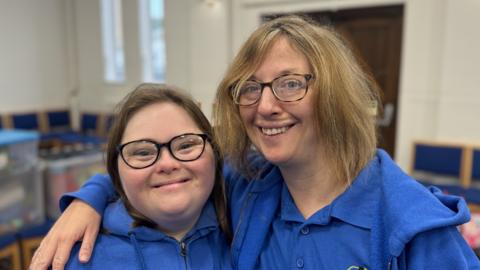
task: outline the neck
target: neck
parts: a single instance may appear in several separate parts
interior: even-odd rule
[[[174,221],[170,222],[165,222],[164,220],[160,222],[155,222],[159,225],[157,225],[157,229],[180,242],[182,241],[182,240],[189,231],[193,228],[199,217],[198,216],[194,219],[184,220],[178,220],[178,218],[174,219]]]
[[[317,159],[309,164],[305,164],[288,167],[280,167],[280,170],[290,193],[297,207],[304,217],[306,219],[307,219],[319,210],[330,204],[336,198],[346,189],[346,184],[344,182],[340,182],[331,171],[328,162]]]

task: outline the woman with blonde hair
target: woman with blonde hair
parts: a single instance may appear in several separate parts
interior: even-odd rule
[[[384,151],[376,148],[376,132],[375,119],[371,112],[372,104],[380,104],[378,88],[374,81],[360,66],[351,52],[334,31],[297,16],[285,16],[266,22],[253,32],[232,62],[218,88],[214,119],[220,146],[228,161],[224,170],[234,236],[231,248],[234,269],[480,269],[479,261],[455,228],[469,219],[468,208],[462,199],[441,194],[436,188],[427,189],[405,174]],[[39,253],[44,254],[48,264],[55,252],[57,258],[70,247],[57,247],[57,239],[67,238],[72,241],[87,228],[99,226],[83,224],[66,232],[55,230],[49,234]],[[69,209],[61,222],[71,224],[91,210],[78,210]],[[97,190],[88,192],[99,196],[105,192],[101,181],[91,181]],[[89,239],[85,250],[87,255],[91,250]],[[90,232],[86,239],[93,238]]]

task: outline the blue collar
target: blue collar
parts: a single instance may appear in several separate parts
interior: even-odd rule
[[[324,225],[328,224],[332,217],[339,219],[347,223],[367,229],[371,229],[373,219],[371,210],[380,199],[380,184],[376,183],[381,179],[378,168],[378,158],[374,158],[360,173],[355,179],[351,185],[330,204],[319,210],[306,221],[296,206],[291,196],[285,183],[283,183],[281,199],[280,213],[280,218],[285,221],[290,221],[313,224]]]

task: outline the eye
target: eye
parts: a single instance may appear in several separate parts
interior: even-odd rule
[[[157,150],[155,145],[150,142],[140,141],[141,142],[136,142],[130,143],[126,145],[125,146],[122,151],[124,156],[139,159],[154,157],[157,155]]]
[[[258,83],[252,81],[248,81],[241,87],[240,91],[240,95],[247,95],[249,94],[258,92],[260,89],[260,87]]]
[[[175,150],[180,151],[184,150],[188,150],[192,148],[196,145],[194,142],[184,142],[180,144],[175,148]]]
[[[135,150],[130,153],[131,156],[144,157],[149,156],[156,155],[156,149],[144,148],[140,148],[138,149],[133,149]]]
[[[279,87],[285,90],[294,90],[302,88],[304,86],[303,82],[295,78],[287,78],[283,80],[282,80]]]
[[[203,147],[203,143],[201,141],[191,140],[190,141],[186,141],[175,145],[174,151],[181,153],[187,153],[191,151],[195,151],[196,149],[201,148]]]

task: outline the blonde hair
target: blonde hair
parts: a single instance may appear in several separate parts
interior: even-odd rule
[[[232,93],[236,88],[251,77],[263,61],[272,44],[281,37],[287,39],[292,46],[305,55],[309,62],[313,77],[308,90],[313,92],[314,108],[315,130],[324,147],[324,153],[333,164],[329,164],[338,181],[344,181],[349,184],[359,172],[371,159],[375,155],[377,141],[375,119],[371,112],[371,106],[376,103],[380,104],[378,86],[369,73],[362,69],[352,52],[335,32],[327,27],[317,25],[308,19],[297,16],[285,16],[266,22],[255,31],[251,35],[241,48],[228,69],[217,90],[216,103],[214,114],[214,122],[218,133],[223,136],[218,136],[220,146],[224,152],[239,169],[248,175],[251,170],[248,166],[247,155],[252,145],[240,117],[238,106],[233,102]]]

